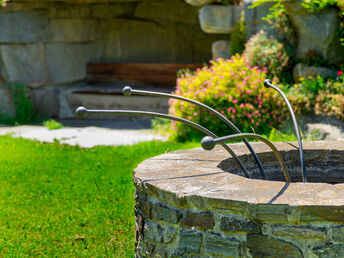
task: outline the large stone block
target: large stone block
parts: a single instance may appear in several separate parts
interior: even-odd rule
[[[199,12],[199,19],[202,30],[207,33],[221,33],[226,34],[232,32],[237,22],[239,21],[241,13],[241,8],[238,6],[228,6],[212,5],[208,5],[202,7]]]
[[[321,247],[317,247],[313,249],[313,251],[319,258],[338,257],[344,257],[344,245],[340,244],[336,245],[326,246]]]
[[[127,17],[134,16],[136,5],[135,3],[123,3],[121,4],[98,4],[92,5],[92,8],[90,8],[92,12],[92,17],[93,17],[101,19],[107,19],[119,17]]]
[[[320,67],[310,66],[300,63],[293,68],[293,76],[295,81],[300,81],[300,78],[306,78],[306,79],[310,76],[314,78],[317,78],[318,75],[326,79],[331,78],[335,78],[337,75],[336,71],[329,69],[325,67]]]
[[[72,44],[56,43],[46,44],[46,54],[48,65],[52,79],[54,84],[61,84],[74,82],[82,80],[86,78],[86,65],[91,58],[95,51],[91,48],[95,45],[89,44]]]
[[[160,220],[168,222],[176,225],[181,217],[181,213],[177,210],[175,210],[159,204],[154,204],[154,206],[152,208],[152,219],[156,220]]]
[[[40,42],[44,42],[50,40],[50,32],[49,21],[46,12],[36,11],[31,11],[27,12],[4,12],[0,13],[0,43],[19,43]]]
[[[212,44],[212,57],[214,60],[218,58],[221,58],[228,59],[231,57],[230,48],[230,42],[227,40],[219,40],[221,41],[217,41]]]
[[[234,238],[232,238],[222,237],[221,235],[213,233],[205,233],[204,236],[204,249],[206,253],[221,255],[223,255],[231,257],[241,257],[240,250],[240,241]]]
[[[182,230],[179,235],[179,241],[178,250],[182,252],[193,253],[200,253],[201,244],[202,240],[202,235],[200,232],[194,231],[190,231]]]
[[[16,109],[12,100],[12,98],[7,89],[5,88],[0,87],[0,115],[8,115],[12,117],[14,117],[16,112]],[[1,81],[0,83],[1,85]]]
[[[252,8],[252,3],[256,1],[257,0],[244,0],[244,14],[245,26],[248,40],[252,35],[253,35],[257,33],[262,29],[268,30],[268,24],[267,22],[262,19],[267,16],[269,12],[269,9],[273,6],[274,2],[267,2],[259,6]]]
[[[169,0],[171,1],[155,2],[143,2],[137,5],[135,13],[135,17],[148,20],[171,22],[195,24],[198,24],[198,8],[193,7],[182,2],[177,0]]]
[[[335,9],[328,9],[315,13],[309,13],[304,8],[297,7],[297,0],[285,3],[291,20],[296,29],[297,35],[299,40],[296,51],[296,58],[304,58],[313,53],[319,54],[324,58],[333,62],[342,62],[344,59],[344,47],[341,46],[337,32],[339,28],[339,20],[338,11]]]
[[[222,217],[221,220],[220,228],[222,231],[229,232],[246,232],[257,233],[261,231],[261,225],[253,221],[248,220],[244,220],[237,217]]]
[[[44,85],[48,82],[50,77],[49,72],[47,66],[45,52],[45,48],[43,44],[32,44],[26,45],[4,45],[0,46],[1,58],[1,62],[3,65],[3,69],[2,73],[5,79],[10,82],[21,82],[26,84],[31,87],[40,87]]]
[[[246,246],[249,252],[252,257],[283,257],[281,256],[288,257],[303,257],[301,251],[296,247],[290,243],[259,234],[253,234],[247,236]]]
[[[52,40],[56,42],[88,42],[96,39],[100,37],[101,33],[101,29],[97,25],[96,20],[90,19],[54,19],[50,20],[51,25]]]
[[[50,118],[54,118],[58,117],[59,113],[59,93],[58,89],[50,88],[46,88],[48,89],[36,89],[31,91],[31,97],[34,107],[36,111],[40,116]]]
[[[209,36],[200,30],[199,25],[195,25],[185,26],[185,24],[175,23],[168,24],[161,26],[153,22],[139,20],[121,19],[110,19],[103,24],[104,30],[104,43],[100,44],[98,48],[100,53],[99,59],[105,62],[164,62],[169,63],[173,62],[180,63],[188,63],[205,62],[211,59],[211,43],[215,40],[219,39],[218,35],[213,35]]]
[[[333,240],[341,242],[344,242],[344,227],[342,226],[338,226],[340,227],[336,227],[332,228],[332,236]]]
[[[144,226],[144,237],[152,241],[153,241],[166,244],[172,241],[177,231],[177,229],[173,227],[169,226],[162,226],[161,224],[157,224],[152,222],[146,221],[145,225]]]
[[[92,16],[92,10],[93,8],[88,5],[84,4],[83,5],[77,4],[71,4],[65,5],[67,4],[52,2],[54,3],[45,3],[49,5],[47,8],[49,18],[91,18]]]
[[[214,226],[214,218],[212,213],[208,212],[204,212],[200,213],[192,212],[188,211],[181,221],[180,220],[180,224],[183,226],[190,227],[197,227],[203,229],[212,229]]]
[[[185,0],[185,2],[193,6],[199,6],[208,5],[212,3],[219,2],[221,2],[221,0]]]

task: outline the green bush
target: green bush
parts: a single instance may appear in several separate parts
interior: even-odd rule
[[[0,111],[0,122],[8,124],[22,124],[33,123],[41,121],[41,118],[37,114],[29,97],[29,91],[26,85],[18,83],[8,83],[6,87],[7,87],[11,96],[16,110],[15,117],[11,117],[11,116]]]
[[[252,66],[257,66],[261,68],[261,69],[266,68],[267,72],[270,77],[276,77],[281,78],[284,71],[288,70],[289,62],[289,56],[285,49],[283,44],[272,38],[269,38],[265,31],[259,31],[256,35],[252,36],[246,44],[244,53],[247,57],[249,65]]]
[[[282,120],[282,116],[285,114],[283,102],[273,89],[267,89],[262,85],[266,77],[266,71],[259,68],[250,66],[246,58],[243,56],[236,55],[229,60],[218,59],[215,61],[211,61],[211,65],[198,70],[195,74],[186,74],[177,80],[177,86],[175,94],[199,101],[215,109],[230,119],[238,128],[244,132],[250,132],[254,131],[258,133],[267,132],[270,126],[278,126]],[[224,123],[212,114],[207,112],[192,104],[175,100],[170,100],[170,105],[169,114],[188,119],[203,125],[220,136],[233,133],[233,131]],[[203,135],[197,133],[194,129],[182,124],[172,122],[172,127],[177,133],[178,138],[184,140],[196,135]]]
[[[43,123],[45,127],[49,130],[55,130],[64,128],[63,124],[58,122],[53,119],[50,119],[43,122]]]

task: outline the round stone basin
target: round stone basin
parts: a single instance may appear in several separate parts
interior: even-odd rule
[[[301,183],[301,172],[297,143],[275,143],[284,159],[292,179],[292,183],[285,183],[282,170],[272,151],[263,143],[251,143],[261,160],[267,175],[267,180],[262,180],[258,169],[250,153],[243,143],[229,145],[247,167],[252,179],[245,178],[237,165],[225,150],[220,145],[210,152],[199,148],[190,150],[167,153],[144,161],[134,170],[134,183],[136,187],[136,257],[211,257],[215,256],[234,257],[274,257],[278,256],[295,257],[344,257],[344,142],[304,142],[304,150],[309,183]]]

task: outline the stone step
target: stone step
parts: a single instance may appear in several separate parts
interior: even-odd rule
[[[75,111],[78,106],[83,106],[89,109],[112,109],[133,110],[150,111],[168,114],[168,98],[162,98],[146,96],[134,96],[126,97],[122,95],[122,87],[96,86],[92,86],[84,85],[86,86],[72,88],[60,92],[59,101],[60,99],[60,109],[59,118],[70,118],[75,117]],[[165,88],[164,89],[154,88],[143,88],[146,90],[152,90],[160,92],[171,93],[172,89],[169,90]],[[91,118],[112,119],[111,116],[100,115],[88,116]]]

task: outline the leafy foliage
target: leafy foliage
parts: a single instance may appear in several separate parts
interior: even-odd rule
[[[283,44],[279,42],[275,39],[267,37],[269,36],[262,30],[252,37],[250,39],[246,44],[244,54],[246,55],[248,62],[250,66],[257,66],[262,69],[266,68],[267,72],[270,77],[281,77],[282,73],[286,71],[288,67],[290,58]]]
[[[27,86],[23,84],[15,83],[10,83],[6,86],[8,88],[14,104],[16,111],[15,117],[12,117],[7,114],[0,114],[0,120],[5,123],[12,124],[25,124],[34,122],[38,122],[42,119],[36,114],[33,105],[29,97],[29,92]]]
[[[64,127],[63,124],[60,123],[52,119],[50,119],[48,120],[43,122],[44,126],[48,128],[50,130],[62,129]]]
[[[269,130],[267,126],[276,126],[280,124],[283,113],[283,108],[274,91],[266,88],[262,85],[266,77],[267,69],[260,69],[258,66],[252,67],[245,56],[236,55],[229,60],[219,59],[215,61],[211,61],[211,65],[198,70],[194,75],[186,74],[177,80],[177,87],[175,94],[199,101],[215,109],[232,120],[243,132],[254,131],[260,133]],[[170,105],[169,114],[182,117],[203,125],[220,136],[233,133],[231,129],[225,124],[211,113],[209,113],[192,104],[170,99]],[[177,133],[178,139],[186,139],[193,135],[197,135],[195,129],[187,127],[183,124],[177,124],[172,122],[172,126]]]

